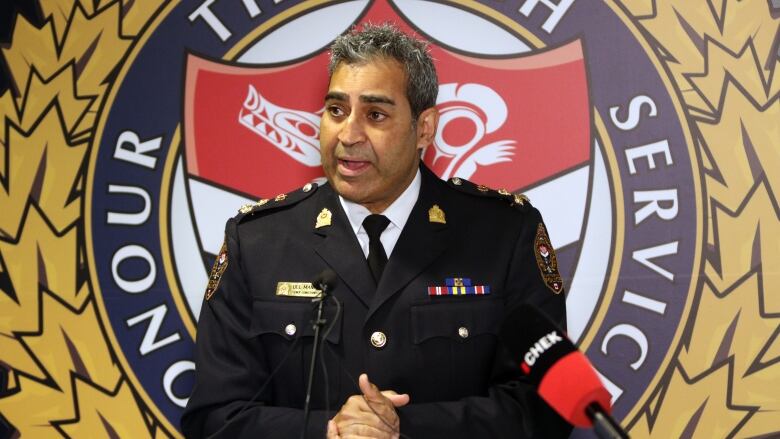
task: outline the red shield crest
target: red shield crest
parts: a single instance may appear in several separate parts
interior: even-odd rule
[[[579,40],[535,54],[498,59],[486,59],[454,53],[432,43],[432,54],[436,60],[440,83],[437,105],[441,115],[437,139],[424,153],[424,162],[441,178],[462,177],[490,186],[516,190],[526,188],[587,163],[590,159],[590,111],[584,58]],[[253,197],[267,197],[291,190],[322,175],[319,156],[319,120],[327,87],[327,53],[321,52],[304,61],[285,66],[239,66],[190,56],[187,65],[185,100],[185,136],[187,169],[189,174],[218,186]],[[407,32],[415,32],[384,2],[375,2],[361,20],[365,22],[395,22]]]

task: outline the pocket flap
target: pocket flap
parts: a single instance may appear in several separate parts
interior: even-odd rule
[[[503,303],[501,300],[478,297],[473,300],[461,300],[449,302],[439,301],[432,303],[412,306],[411,311],[412,338],[414,343],[418,344],[433,337],[445,337],[465,341],[474,336],[486,334],[498,334],[503,307]]]
[[[276,334],[290,340],[299,336],[312,337],[314,333],[312,322],[316,316],[317,304],[299,301],[293,302],[284,302],[255,300],[253,303],[252,320],[250,327],[250,336],[256,336],[267,334]],[[327,331],[336,315],[336,306],[327,305],[323,306],[323,315],[327,322],[321,330],[322,336]],[[340,340],[341,328],[341,316],[332,328],[326,339],[333,344],[338,344]]]

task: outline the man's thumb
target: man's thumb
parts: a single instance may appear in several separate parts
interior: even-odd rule
[[[375,401],[381,399],[382,395],[378,388],[374,384],[369,381],[367,374],[364,373],[359,376],[358,384],[361,392],[367,399]]]
[[[401,407],[407,405],[410,401],[410,396],[407,394],[398,394],[392,391],[383,391],[382,394],[390,400],[394,407]]]

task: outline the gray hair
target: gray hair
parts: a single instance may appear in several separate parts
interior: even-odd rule
[[[378,25],[370,24],[363,24],[362,29],[354,27],[347,33],[336,38],[330,48],[329,77],[331,77],[340,63],[351,64],[365,64],[378,57],[394,59],[402,65],[406,73],[406,95],[410,104],[413,121],[426,109],[435,106],[438,93],[438,80],[433,60],[429,52],[429,47],[427,43],[406,34],[393,25],[388,23]]]

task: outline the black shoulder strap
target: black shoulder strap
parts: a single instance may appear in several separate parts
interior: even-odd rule
[[[458,177],[452,177],[447,182],[450,186],[464,193],[475,196],[501,199],[506,201],[513,207],[519,210],[525,211],[529,210],[532,206],[528,197],[523,194],[516,194],[502,188],[497,190],[492,189],[484,185],[474,183]]]
[[[263,198],[254,203],[245,204],[239,208],[239,211],[235,218],[236,222],[239,223],[246,219],[254,217],[260,214],[291,206],[292,206],[311,196],[317,190],[318,186],[316,183],[308,183],[299,189],[285,194],[280,194],[273,198]]]

